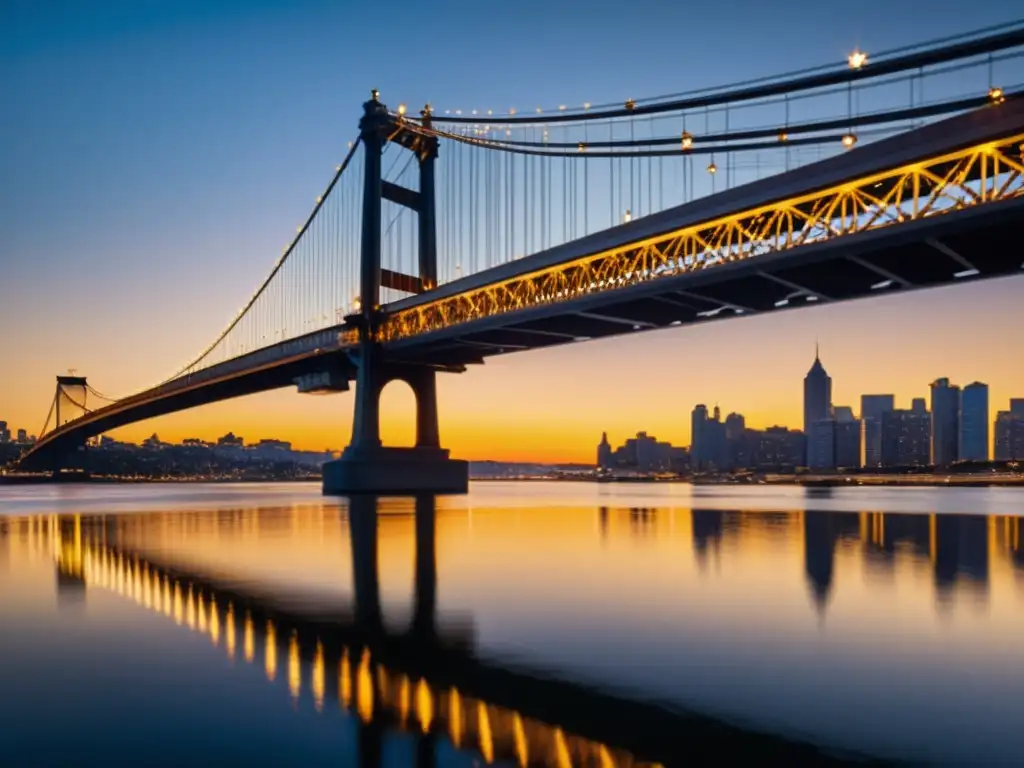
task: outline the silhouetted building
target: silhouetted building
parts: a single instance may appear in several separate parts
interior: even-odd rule
[[[863,467],[880,467],[882,463],[882,415],[886,412],[894,410],[894,394],[861,395],[861,417],[863,424]]]
[[[931,415],[921,407],[924,402],[915,402],[915,408],[910,410],[896,409],[883,413],[881,446],[883,467],[891,467],[927,466],[930,462]]]
[[[709,417],[706,405],[698,404],[691,413],[692,442],[691,449],[691,461],[693,469],[705,471],[723,471],[729,469],[729,456],[725,425],[721,420],[720,409],[716,405],[712,417]]]
[[[998,412],[994,422],[994,460],[999,461],[1017,461],[1024,460],[1024,413],[1017,415],[1012,410]]]
[[[20,444],[26,444],[30,442],[30,440],[26,430],[24,429],[18,429],[17,431],[16,442]]]
[[[685,469],[687,461],[687,454],[685,449],[673,446],[669,443],[660,441],[644,432],[638,432],[634,438],[627,439],[623,445],[613,451],[608,447],[609,454],[605,468],[613,469],[624,469],[639,472],[665,472],[672,471],[679,472]],[[600,462],[603,445],[607,445],[607,439],[605,434],[598,449]]]
[[[240,448],[244,446],[244,441],[242,437],[236,437],[233,432],[229,432],[228,434],[222,437],[217,440],[217,445],[221,447],[235,447]]]
[[[804,418],[803,429],[808,438],[808,463],[812,447],[811,432],[814,424],[831,418],[831,412],[832,380],[822,365],[817,347],[814,361],[804,380]]]
[[[959,447],[959,459],[966,461],[989,461],[989,385],[979,382],[974,382],[964,387],[961,397]]]
[[[10,443],[11,439],[11,434],[6,421],[0,421],[0,444],[5,444]]]
[[[601,441],[598,446],[597,451],[597,467],[601,469],[610,469],[612,462],[612,448],[608,440],[606,432],[603,432]]]
[[[822,419],[811,424],[808,436],[807,466],[811,469],[823,470],[836,468],[835,445],[835,421],[831,419]]]
[[[756,458],[756,466],[763,469],[791,469],[805,464],[807,453],[807,442],[806,435],[802,432],[779,426],[772,426],[759,433],[759,442]]]
[[[949,378],[939,378],[931,384],[931,410],[932,416],[931,463],[937,466],[946,466],[958,461],[959,455],[960,387],[950,384]]]
[[[834,461],[837,468],[849,469],[858,468],[861,464],[861,422],[856,419],[851,408],[847,406],[837,406],[834,410]]]

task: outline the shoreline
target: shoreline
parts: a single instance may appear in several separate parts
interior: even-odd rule
[[[612,484],[685,484],[700,486],[737,486],[748,487],[771,486],[794,486],[812,488],[893,487],[991,487],[1024,488],[1024,475],[966,475],[906,475],[902,476],[870,475],[806,476],[767,476],[761,479],[661,477],[622,477],[618,478],[575,476],[547,477],[470,477],[470,482],[510,482],[525,483],[548,482],[566,482]],[[43,485],[88,484],[132,485],[171,484],[194,485],[313,483],[322,481],[320,476],[289,478],[126,478],[68,476],[59,478],[19,475],[0,475],[0,485]]]

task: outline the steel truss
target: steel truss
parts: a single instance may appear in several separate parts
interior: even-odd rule
[[[810,193],[683,228],[397,312],[385,318],[376,335],[381,343],[399,340],[514,311],[565,302],[584,296],[680,275],[896,225],[965,210],[1024,195],[1024,134],[993,142],[989,142]]]

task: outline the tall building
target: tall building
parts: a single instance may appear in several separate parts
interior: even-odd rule
[[[959,445],[959,459],[966,461],[989,461],[989,385],[979,382],[974,382],[964,387],[961,395]]]
[[[874,394],[861,396],[861,418],[863,426],[863,467],[880,467],[882,463],[881,452],[882,428],[882,415],[886,412],[894,410],[894,394]]]
[[[611,466],[612,454],[612,448],[608,440],[606,432],[603,432],[601,441],[598,446],[597,451],[597,468],[606,469]]]
[[[817,347],[814,361],[804,380],[804,418],[803,429],[808,438],[808,465],[813,442],[812,433],[813,426],[817,423],[831,418],[832,381],[821,362]]]
[[[882,418],[881,459],[883,467],[901,467],[926,466],[930,463],[931,423],[931,416],[925,408],[923,399],[916,399],[911,410],[896,409],[884,412]]]
[[[24,429],[18,429],[17,432],[17,436],[16,441],[20,444],[25,444],[29,442],[27,431]]]
[[[707,407],[699,403],[693,410],[691,416],[691,463],[694,470],[725,470],[729,468],[728,447],[725,424],[721,420],[721,413],[718,405],[714,409],[713,416],[709,417]]]
[[[938,466],[946,466],[958,461],[959,455],[960,387],[951,384],[948,378],[939,378],[931,384],[931,464]]]
[[[835,430],[836,422],[831,419],[822,419],[812,424],[808,436],[807,465],[810,469],[823,470],[836,468],[835,445]]]
[[[999,461],[1019,461],[1024,460],[1024,399],[1011,399],[1009,411],[998,411],[994,423],[994,460]]]
[[[0,444],[5,444],[10,442],[11,436],[8,426],[6,421],[0,421]]]
[[[852,408],[845,406],[836,406],[834,410],[834,459],[836,468],[851,469],[859,467],[861,463],[861,421],[855,418]]]

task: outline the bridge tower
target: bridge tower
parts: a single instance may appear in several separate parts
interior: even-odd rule
[[[359,306],[356,313],[345,319],[359,330],[358,351],[352,356],[357,369],[354,422],[351,442],[339,459],[323,465],[323,490],[325,494],[465,493],[468,488],[468,463],[452,459],[440,445],[436,388],[437,370],[452,370],[393,359],[378,340],[383,315],[380,304],[381,287],[422,294],[437,285],[435,162],[438,155],[438,138],[410,130],[401,115],[392,115],[374,90],[360,121],[360,138],[365,156],[361,235]],[[416,211],[418,218],[418,275],[405,275],[382,268],[381,216],[383,199]],[[407,382],[414,392],[417,407],[415,447],[409,448],[384,447],[380,437],[380,396],[385,385],[398,378]],[[389,142],[415,153],[419,168],[419,191],[415,191],[382,179],[381,154]],[[430,111],[428,106],[421,112],[423,126],[430,127]]]

